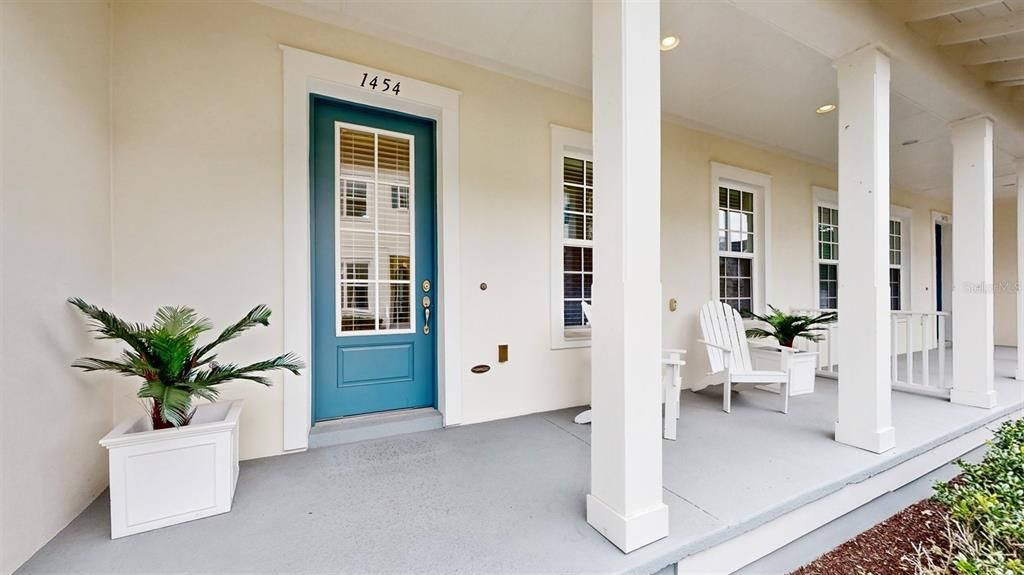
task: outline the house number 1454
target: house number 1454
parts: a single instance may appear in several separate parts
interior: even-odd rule
[[[396,95],[400,94],[400,81],[395,81],[389,78],[381,78],[378,76],[369,77],[368,73],[364,73],[360,85],[362,87],[367,87],[375,91],[391,92]]]

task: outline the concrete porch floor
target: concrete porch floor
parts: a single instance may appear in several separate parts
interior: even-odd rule
[[[895,392],[893,402],[897,449],[879,456],[832,441],[836,404],[836,382],[818,378],[816,393],[792,398],[789,416],[775,412],[777,396],[754,389],[734,397],[732,415],[720,412],[720,391],[683,392],[678,442],[664,441],[664,499],[670,510],[671,536],[625,556],[586,523],[584,498],[589,486],[589,427],[572,424],[577,408],[313,450],[304,453],[243,462],[233,509],[227,514],[111,541],[106,494],[100,497],[16,573],[566,573],[653,573],[680,558],[728,539],[847,485],[871,476],[1024,406],[1024,385],[1012,380],[1015,349],[996,349],[998,407],[990,411],[960,406],[938,399]]]

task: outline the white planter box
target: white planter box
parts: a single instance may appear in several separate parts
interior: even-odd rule
[[[199,405],[189,426],[154,431],[147,415],[121,424],[98,442],[109,451],[111,538],[117,538],[226,512],[231,509],[238,473],[239,420],[242,401],[235,401]]]
[[[790,386],[790,396],[813,393],[815,385],[815,375],[818,353],[795,350],[790,348],[763,346],[751,346],[750,351],[752,366],[755,370],[790,371],[791,375]],[[779,384],[758,386],[758,388],[779,393]]]

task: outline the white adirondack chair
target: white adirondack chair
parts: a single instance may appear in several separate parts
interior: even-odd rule
[[[671,375],[667,380],[663,379],[664,424],[663,435],[665,439],[675,440],[677,436],[677,423],[680,413],[680,396],[682,381],[682,368],[686,365],[682,357],[687,351],[679,349],[664,349],[663,366],[671,369]],[[578,424],[586,424],[592,422],[592,409],[587,409],[576,416],[573,421]],[[581,304],[583,315],[588,324],[592,324],[592,305],[584,301]]]
[[[700,309],[700,322],[704,340],[700,340],[707,348],[711,370],[706,378],[693,387],[693,391],[698,391],[712,385],[723,385],[723,411],[729,413],[731,409],[731,393],[733,389],[747,389],[762,385],[776,383],[780,384],[781,411],[788,414],[789,390],[789,373],[781,371],[760,371],[752,369],[750,354],[744,326],[740,313],[729,305],[718,301],[710,301]]]

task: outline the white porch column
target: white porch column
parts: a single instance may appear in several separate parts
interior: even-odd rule
[[[1017,365],[1015,375],[1016,380],[1024,380],[1024,159],[1017,159],[1015,166],[1016,170],[1017,220],[1017,304]]]
[[[843,265],[839,277],[838,293],[842,330],[839,346],[838,420],[836,426],[836,441],[878,453],[891,449],[896,443],[891,418],[890,320],[888,264],[889,188],[889,136],[890,62],[888,56],[876,47],[868,46],[837,60],[839,92],[838,181],[839,212],[843,221],[840,248]]]
[[[953,161],[953,315],[953,385],[951,402],[986,408],[995,406],[994,377],[993,256],[993,120],[987,116],[978,116],[952,123]]]
[[[598,0],[593,2],[593,135],[596,187],[594,237],[594,325],[592,333],[592,392],[591,491],[587,498],[587,522],[627,553],[668,535],[668,510],[662,499],[661,389],[660,176],[660,95],[659,2],[628,0]]]

